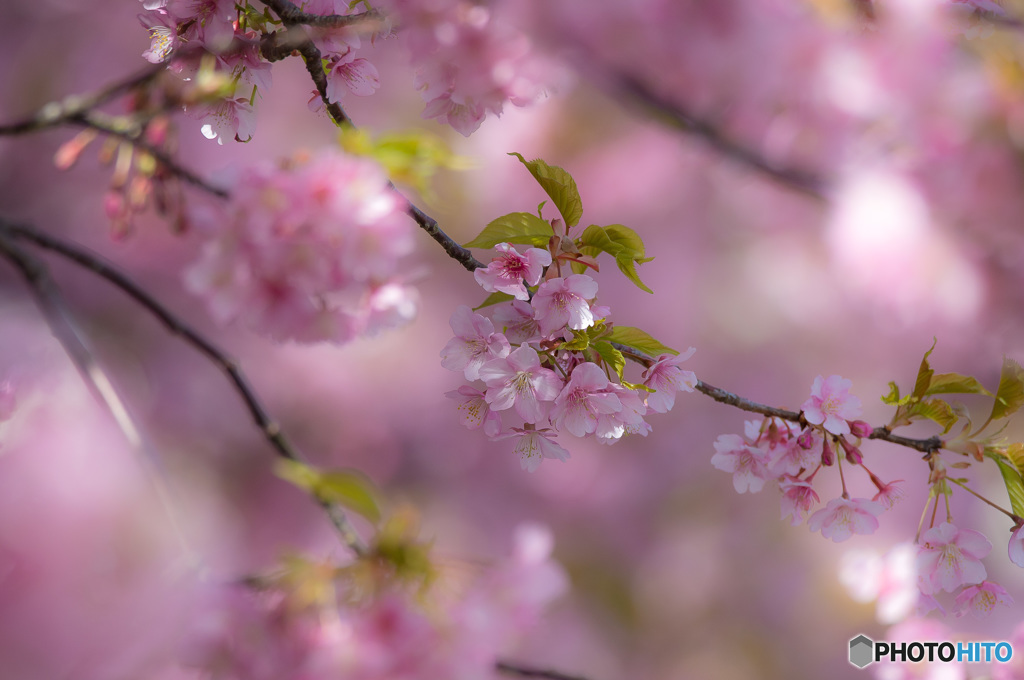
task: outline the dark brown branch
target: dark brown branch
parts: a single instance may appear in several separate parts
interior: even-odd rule
[[[160,321],[172,335],[178,335],[222,370],[245,404],[254,423],[278,455],[289,460],[302,461],[304,457],[285,435],[277,422],[273,420],[249,383],[238,362],[178,317],[121,271],[98,255],[67,241],[24,225],[14,224],[0,219],[0,238],[16,237],[58,254],[96,274],[116,286]],[[317,499],[348,546],[359,556],[366,554],[366,548],[343,512],[339,507],[322,499]]]
[[[942,448],[943,442],[938,436],[933,436],[927,439],[914,439],[892,434],[888,428],[884,426],[873,430],[872,434],[867,438],[885,441],[914,449],[926,454],[935,452]]]
[[[469,250],[463,247],[456,242],[438,227],[438,222],[410,202],[408,212],[421,228],[429,234],[445,251],[449,256],[457,261],[466,269],[471,272],[486,265],[475,259]]]
[[[142,137],[142,129],[137,126],[128,126],[124,127],[117,125],[116,120],[90,111],[66,119],[66,124],[89,128],[122,140],[151,156],[170,173],[184,181],[212,195],[226,199],[230,194],[224,189],[214,185],[183,166],[163,150],[151,144]]]
[[[508,662],[498,661],[495,665],[496,670],[505,674],[529,678],[539,678],[549,680],[588,680],[582,676],[575,676],[552,670],[528,667],[513,663]]]
[[[825,200],[828,183],[821,177],[805,170],[772,162],[754,150],[732,139],[711,121],[686,110],[680,105],[659,94],[638,78],[624,73],[609,73],[613,87],[642,104],[656,114],[657,118],[688,134],[698,137],[714,150],[738,163],[761,173],[790,188],[817,199]]]
[[[375,9],[349,15],[341,15],[335,14],[321,15],[306,13],[293,3],[285,0],[262,0],[264,4],[273,10],[285,24],[296,25],[304,25],[322,28],[339,28],[372,23],[383,24],[386,15]]]

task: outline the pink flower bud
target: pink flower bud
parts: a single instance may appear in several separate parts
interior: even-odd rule
[[[809,449],[813,446],[814,438],[813,432],[810,428],[802,432],[797,439],[797,442],[800,447],[804,449]]]
[[[846,438],[840,437],[838,441],[845,452],[847,460],[851,463],[857,465],[862,464],[862,455],[858,448],[846,441]]]
[[[873,429],[867,422],[860,420],[856,420],[852,421],[848,421],[852,434],[859,438],[864,438],[868,437],[872,434]]]
[[[834,464],[835,460],[834,453],[828,442],[828,437],[826,436],[823,441],[821,461],[823,466],[830,466]]]

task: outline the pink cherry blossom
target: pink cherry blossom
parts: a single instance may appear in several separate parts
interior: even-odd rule
[[[227,98],[202,110],[200,115],[203,124],[201,130],[204,137],[217,140],[218,144],[223,144],[225,139],[234,140],[245,142],[252,138],[255,128],[255,111],[247,98],[239,97],[237,98]]]
[[[859,398],[848,393],[853,381],[833,375],[826,379],[821,376],[816,377],[812,385],[811,396],[801,407],[807,421],[815,425],[823,425],[825,430],[837,436],[851,433],[847,420],[855,418],[861,414],[861,402]]]
[[[589,301],[597,295],[598,286],[596,281],[584,273],[563,278],[554,278],[541,284],[532,302],[535,312],[535,318],[538,322],[542,334],[549,335],[567,327],[576,330],[581,330],[594,325],[594,317],[591,311]]]
[[[977,618],[987,617],[997,605],[1004,605],[1009,606],[1013,604],[1013,599],[1001,585],[988,581],[984,581],[979,584],[965,588],[955,599],[956,613],[958,617],[970,613]]]
[[[349,49],[343,53],[333,56],[327,65],[327,87],[326,92],[328,100],[332,102],[339,102],[344,92],[349,91],[358,96],[368,96],[373,94],[380,86],[379,74],[375,66],[364,58],[356,58],[354,50]]]
[[[693,392],[698,381],[693,371],[685,371],[680,368],[680,364],[695,353],[695,348],[691,347],[687,351],[675,356],[663,354],[648,368],[644,372],[644,385],[657,390],[652,394],[647,395],[646,406],[656,413],[666,413],[671,410],[674,405],[676,393],[680,390]]]
[[[503,331],[508,340],[515,345],[537,341],[541,338],[539,327],[534,317],[534,310],[530,303],[522,300],[513,300],[506,303],[497,305],[493,313],[493,320]]]
[[[464,385],[457,390],[447,392],[445,396],[458,402],[456,409],[459,413],[462,423],[468,429],[473,430],[483,427],[484,434],[493,438],[498,436],[502,426],[500,414],[491,410],[485,399],[484,393],[468,385]]]
[[[904,492],[902,487],[897,485],[904,480],[895,480],[882,486],[871,500],[882,503],[889,510],[904,497]]]
[[[1024,568],[1024,524],[1020,524],[1014,529],[1008,543],[1008,551],[1009,559],[1015,564]]]
[[[820,501],[818,494],[814,491],[810,482],[802,480],[785,479],[779,482],[779,487],[782,492],[781,505],[781,520],[789,517],[791,526],[797,526],[805,519],[812,506]]]
[[[855,534],[870,535],[880,526],[876,518],[885,510],[881,504],[861,498],[850,499],[836,498],[829,502],[825,508],[817,511],[808,519],[808,528],[815,533],[820,530],[823,536],[837,542],[842,542],[850,538]]]
[[[545,458],[559,460],[563,462],[567,461],[570,456],[568,451],[555,441],[556,434],[549,429],[533,430],[518,428],[512,428],[512,432],[496,437],[494,439],[502,439],[515,437],[517,439],[513,452],[519,456],[522,469],[531,472],[535,472]]]
[[[763,449],[748,444],[740,435],[732,434],[719,435],[714,444],[715,453],[710,460],[715,468],[733,474],[734,489],[739,493],[758,493],[770,477],[767,454]]]
[[[441,351],[442,366],[453,371],[463,371],[467,380],[478,380],[481,366],[488,361],[508,356],[512,348],[508,341],[501,333],[495,333],[491,320],[473,312],[468,306],[462,305],[456,309],[450,320],[451,327],[456,337],[449,341]]]
[[[924,594],[932,594],[942,590],[952,592],[963,585],[978,584],[986,578],[987,572],[981,561],[991,550],[991,544],[984,535],[976,531],[967,529],[959,529],[951,523],[945,522],[937,527],[931,528],[922,535],[917,560],[919,575],[919,587]]]
[[[801,470],[809,470],[815,468],[821,461],[820,431],[809,428],[799,435],[801,436],[787,438],[783,445],[771,449],[772,453],[771,474],[775,476],[788,475],[795,476],[799,474]]]
[[[523,345],[504,357],[492,360],[484,364],[479,371],[479,376],[488,387],[485,397],[492,409],[499,411],[514,407],[518,415],[528,423],[536,423],[546,417],[542,402],[554,400],[563,386],[561,379],[551,370],[540,366],[539,355],[531,346]]]
[[[528,300],[529,296],[526,286],[534,286],[539,282],[545,267],[551,264],[551,256],[548,251],[537,248],[529,248],[525,254],[520,254],[514,247],[507,243],[500,243],[494,247],[501,254],[485,268],[475,270],[474,277],[486,292],[502,292],[513,296],[519,300]]]
[[[581,437],[594,432],[597,428],[599,415],[615,413],[622,409],[622,404],[618,396],[607,392],[610,383],[603,370],[593,363],[587,362],[577,366],[570,375],[570,379],[555,400],[552,422],[559,429],[565,429],[575,436]]]
[[[621,409],[610,413],[599,413],[595,433],[600,443],[613,444],[626,434],[645,436],[653,429],[644,419],[647,409],[641,396],[637,391],[625,387],[617,383],[609,382],[606,391],[617,396],[621,404]]]

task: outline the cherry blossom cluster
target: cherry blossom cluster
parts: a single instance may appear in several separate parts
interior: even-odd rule
[[[861,401],[849,392],[852,382],[835,375],[815,378],[810,398],[802,405],[802,425],[772,417],[746,423],[744,436],[731,434],[719,435],[711,462],[717,468],[732,474],[735,491],[757,493],[773,479],[781,492],[782,517],[796,526],[806,519],[809,529],[840,543],[856,534],[869,535],[879,528],[878,517],[902,498],[901,481],[884,482],[865,465],[858,443],[873,432],[871,427],[856,418],[861,414]],[[845,581],[856,599],[878,601],[880,620],[891,623],[914,613],[923,614],[934,609],[946,612],[935,596],[942,592],[955,593],[955,613],[985,616],[997,605],[1013,602],[1003,587],[988,580],[983,561],[993,546],[981,532],[956,527],[950,519],[937,525],[933,522],[919,537],[917,544],[898,547],[885,556],[855,553],[845,569]],[[838,469],[843,493],[809,515],[821,501],[813,483],[824,468]],[[851,498],[843,464],[863,470],[875,489],[873,497]],[[1018,523],[1007,546],[1010,559],[1024,568],[1024,528]]]
[[[187,288],[205,299],[212,315],[221,322],[239,320],[255,330],[281,340],[345,342],[355,337],[407,322],[416,314],[417,292],[402,280],[401,258],[411,252],[414,243],[413,224],[404,211],[405,201],[391,188],[382,169],[372,161],[329,149],[306,161],[286,165],[260,164],[247,167],[233,184],[229,201],[198,207],[192,211],[191,222],[204,239],[201,256],[185,273]]]
[[[506,102],[521,107],[536,100],[542,91],[543,68],[532,54],[530,42],[526,35],[496,17],[486,4],[457,0],[440,0],[426,3],[415,0],[389,0],[384,4],[393,11],[399,30],[398,34],[407,46],[416,69],[416,83],[426,104],[422,117],[438,119],[467,137],[476,130],[488,114],[500,115]]]
[[[311,590],[293,582],[253,593],[238,585],[226,588],[216,609],[196,622],[196,630],[184,649],[185,662],[222,680],[357,680],[393,678],[416,678],[422,680],[491,679],[497,654],[534,624],[548,604],[565,590],[568,581],[560,566],[550,560],[551,534],[538,527],[522,527],[518,530],[512,555],[467,584],[444,582],[455,576],[439,574],[427,591],[381,577],[381,565],[371,568],[374,585],[365,591],[359,577],[368,575],[354,565],[348,569],[325,570],[338,574],[319,592],[332,594],[320,599],[307,597]],[[301,581],[308,586],[310,574]]]
[[[652,427],[644,420],[649,411],[664,413],[672,408],[677,390],[693,391],[697,379],[692,372],[681,369],[679,365],[693,354],[693,348],[681,355],[662,354],[644,373],[642,386],[612,379],[616,372],[592,345],[609,327],[610,309],[596,304],[598,283],[586,274],[561,275],[548,250],[529,248],[524,254],[505,242],[495,247],[498,254],[486,268],[477,269],[474,277],[486,292],[510,294],[514,299],[489,307],[490,318],[461,305],[449,320],[455,335],[441,351],[442,366],[478,383],[446,394],[456,400],[463,424],[470,429],[481,429],[492,439],[516,439],[514,448],[525,470],[534,471],[545,458],[567,461],[570,452],[556,440],[563,431],[577,437],[595,437],[600,443],[612,444],[628,434],[648,435]],[[502,415],[511,411],[522,424],[506,425]],[[580,340],[585,338],[585,348],[573,349]]]

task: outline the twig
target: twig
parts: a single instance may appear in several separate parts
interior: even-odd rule
[[[552,680],[588,680],[582,676],[571,675],[552,670],[528,667],[508,662],[499,661],[494,665],[497,671],[510,675],[515,675],[520,677],[537,678]]]
[[[29,288],[52,333],[61,345],[96,398],[103,404],[134,451],[162,506],[175,536],[189,565],[197,569],[202,568],[202,560],[190,545],[181,526],[173,494],[157,452],[146,436],[110,378],[99,363],[73,318],[61,291],[44,263],[12,241],[9,234],[0,234],[0,255],[19,271]]]
[[[300,25],[305,25],[322,28],[340,28],[352,26],[364,23],[376,22],[381,23],[385,20],[385,15],[380,11],[373,9],[350,15],[340,15],[336,14],[322,15],[306,13],[293,3],[286,0],[260,0],[277,14],[285,24]]]
[[[888,427],[881,427],[873,430],[867,439],[873,439],[887,441],[896,444],[915,449],[926,454],[935,452],[942,448],[943,442],[938,436],[934,436],[927,439],[914,439],[892,434]]]
[[[65,257],[115,285],[159,320],[171,334],[178,335],[222,370],[245,404],[254,423],[280,457],[301,462],[304,457],[285,435],[277,422],[272,419],[248,381],[238,362],[178,317],[121,271],[98,255],[67,241],[25,225],[15,224],[0,219],[0,234],[20,238]],[[318,503],[326,510],[332,522],[348,546],[358,555],[366,555],[366,548],[341,509],[330,502],[317,498]]]

